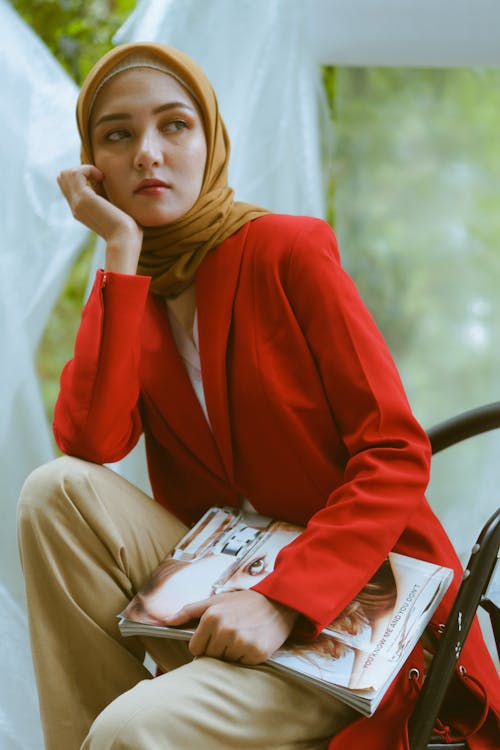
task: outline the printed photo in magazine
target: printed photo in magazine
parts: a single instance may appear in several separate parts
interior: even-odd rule
[[[371,715],[423,632],[451,581],[452,573],[450,569],[391,552],[389,557],[359,594],[329,626],[312,642],[286,642],[267,662],[275,667],[329,691],[365,715]],[[225,508],[211,508],[185,536],[119,616],[119,626],[123,635],[144,635],[173,638],[190,639],[194,628],[165,626],[165,621],[185,605],[224,591],[249,588],[272,571],[278,552],[301,533],[301,527],[261,516]]]

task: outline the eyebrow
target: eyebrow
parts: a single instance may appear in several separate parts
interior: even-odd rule
[[[195,111],[188,103],[177,101],[169,102],[152,109],[152,113],[155,115],[168,110],[181,108],[186,110]],[[105,122],[120,120],[127,120],[132,119],[131,113],[121,112],[106,114],[100,117],[94,125],[94,128]]]

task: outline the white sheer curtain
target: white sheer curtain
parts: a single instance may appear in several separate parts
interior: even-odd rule
[[[43,744],[38,712],[38,706],[30,655],[26,618],[20,606],[16,604],[9,592],[0,584],[0,606],[2,614],[0,621],[0,667],[1,671],[0,688],[0,749],[5,750],[42,750]]]
[[[57,188],[56,175],[63,166],[78,161],[78,145],[74,122],[76,87],[41,42],[4,0],[0,0],[0,61],[3,85],[0,100],[0,119],[3,125],[0,146],[4,178],[0,185],[1,226],[0,253],[0,345],[2,353],[2,395],[0,403],[0,451],[3,519],[0,544],[0,568],[7,587],[19,598],[21,592],[19,569],[16,563],[14,515],[18,492],[22,482],[31,469],[52,457],[52,448],[34,368],[34,353],[49,313],[85,232],[73,219]]]
[[[41,42],[22,21],[5,0],[0,0],[0,67],[2,71],[2,95],[0,99],[0,117],[2,132],[0,143],[3,178],[0,185],[1,236],[0,243],[0,349],[2,353],[0,415],[0,464],[1,506],[0,547],[0,606],[2,613],[0,629],[1,659],[0,747],[4,750],[38,750],[41,746],[35,691],[24,616],[22,610],[22,577],[17,553],[15,519],[18,493],[24,478],[37,465],[52,458],[53,452],[34,367],[34,354],[49,313],[73,258],[85,233],[73,220],[64,202],[59,196],[55,178],[62,166],[78,160],[78,149],[73,116],[76,88]]]

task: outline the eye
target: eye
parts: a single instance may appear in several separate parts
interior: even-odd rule
[[[188,123],[184,120],[180,119],[176,119],[168,122],[162,126],[162,130],[168,133],[175,133],[183,130],[184,129],[188,128]]]
[[[115,142],[123,140],[127,138],[130,134],[128,130],[122,129],[114,130],[106,134],[105,139],[106,141]]]
[[[253,560],[247,564],[245,572],[250,575],[253,576],[261,575],[265,570],[266,566],[266,557],[262,556]]]

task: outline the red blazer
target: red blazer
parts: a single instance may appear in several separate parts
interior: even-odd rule
[[[115,462],[128,453],[144,431],[150,477],[155,499],[189,524],[212,504],[237,505],[241,495],[247,497],[260,513],[306,525],[306,531],[279,555],[274,571],[254,588],[302,613],[302,630],[314,635],[330,622],[364,585],[392,550],[456,568],[455,584],[436,613],[436,623],[444,620],[462,571],[447,536],[424,498],[431,453],[426,435],[414,419],[392,358],[377,328],[340,264],[334,235],[325,221],[268,214],[246,225],[205,258],[196,277],[201,367],[211,429],[207,424],[173,340],[163,299],[148,293],[149,278],[98,272],[77,336],[74,359],[64,368],[53,428],[61,451],[99,463]],[[363,747],[398,750],[404,747],[405,718],[414,703],[407,679],[402,677],[372,719],[360,719],[331,741],[335,750]],[[463,651],[463,664],[470,659],[470,672],[481,676],[497,708],[500,704],[498,680],[476,627]],[[493,749],[493,719],[488,732],[472,747]],[[468,690],[466,702],[475,709]],[[459,717],[467,714],[457,703]],[[421,657],[417,648],[412,663]]]

